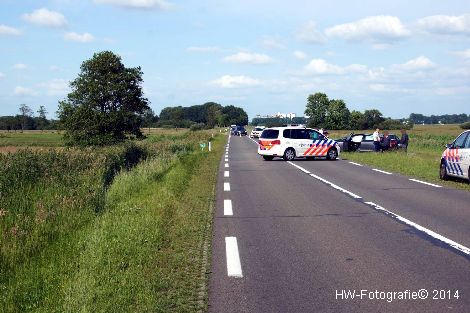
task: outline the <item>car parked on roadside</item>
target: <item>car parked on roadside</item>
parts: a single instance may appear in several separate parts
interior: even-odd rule
[[[373,138],[373,134],[359,133],[360,134],[351,133],[351,134],[342,138],[336,140],[342,151],[352,152],[356,151],[360,152],[369,151],[375,151],[374,146]],[[389,134],[388,136],[389,142],[388,146],[385,150],[392,150],[396,149],[401,148],[400,143],[400,138],[394,134]],[[381,143],[383,143],[384,139],[383,135],[380,133]]]
[[[470,130],[462,132],[452,143],[446,145],[446,149],[443,153],[441,157],[440,168],[439,175],[441,180],[447,180],[450,176],[460,178],[466,179],[470,184]]]
[[[258,126],[254,127],[250,134],[250,138],[259,138],[262,132],[265,128],[264,126]]]
[[[325,157],[330,160],[336,160],[340,152],[340,148],[335,140],[329,139],[316,130],[302,127],[288,126],[290,127],[276,127],[264,129],[260,136],[258,148],[258,154],[262,156],[267,161],[271,160],[275,157],[279,157],[289,161],[293,160],[297,157],[311,158],[320,157]]]

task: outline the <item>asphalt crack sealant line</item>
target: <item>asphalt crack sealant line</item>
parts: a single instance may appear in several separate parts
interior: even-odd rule
[[[328,181],[316,175],[311,173],[307,170],[302,167],[297,165],[292,162],[288,161],[287,163],[295,167],[301,171],[318,180],[346,194],[356,200],[372,208],[377,211],[382,213],[396,220],[401,223],[413,228],[423,234],[434,240],[437,240],[447,247],[452,249],[460,254],[463,254],[466,258],[470,258],[470,248],[469,248],[454,241],[431,230],[418,224],[395,213],[389,210],[384,208],[379,205],[369,201],[365,201],[362,197],[351,192]]]

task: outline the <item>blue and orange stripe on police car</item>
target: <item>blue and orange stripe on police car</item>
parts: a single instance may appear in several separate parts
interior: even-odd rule
[[[303,155],[306,156],[325,156],[330,148],[334,146],[337,143],[333,140],[329,139],[325,140],[317,140],[312,143],[309,148],[305,151]]]

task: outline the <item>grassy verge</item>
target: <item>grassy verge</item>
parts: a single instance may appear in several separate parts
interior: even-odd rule
[[[61,167],[47,161],[53,173],[32,177],[27,184],[24,178],[18,178],[20,188],[9,188],[8,179],[1,185],[12,194],[0,199],[0,208],[7,208],[7,215],[0,216],[1,245],[0,312],[194,312],[205,306],[205,301],[196,301],[201,295],[197,288],[201,282],[201,243],[206,233],[215,182],[216,169],[223,149],[223,137],[219,136],[213,141],[216,152],[208,153],[193,148],[211,136],[207,132],[187,133],[173,142],[168,140],[142,143],[149,157],[130,171],[122,172],[112,181],[108,178],[132,163],[133,155],[128,155],[123,159],[115,156],[106,158],[96,166],[89,166],[96,158],[88,152],[91,160],[83,159],[84,170],[78,172],[76,166]],[[30,202],[18,207],[21,196],[27,190],[34,191]],[[54,187],[49,184],[65,172],[69,174],[69,185],[59,180]],[[47,202],[46,215],[36,203],[55,198],[59,199],[57,204]],[[111,183],[106,193],[94,194],[102,190],[105,183]],[[7,155],[2,158],[16,160],[18,155]],[[61,157],[64,163],[68,164],[70,157]],[[12,170],[11,166],[0,167],[4,171]],[[25,223],[20,227],[14,227],[19,220]],[[32,243],[29,248],[20,239]],[[66,200],[59,196],[64,191]],[[8,207],[4,199],[10,199]],[[3,241],[9,235],[10,242]],[[18,168],[29,169],[19,164]],[[14,177],[19,170],[12,171]]]
[[[217,166],[222,152],[222,136],[215,140],[216,153],[194,153],[178,159],[166,159],[152,160],[139,165],[134,171],[118,176],[107,195],[107,211],[95,224],[89,235],[84,239],[80,262],[80,269],[67,288],[70,297],[66,300],[65,309],[72,311],[129,312],[194,312],[205,308],[206,301],[198,302],[198,287],[201,277],[201,241],[207,234],[207,220],[211,218],[210,209],[214,200],[213,190],[215,183]]]

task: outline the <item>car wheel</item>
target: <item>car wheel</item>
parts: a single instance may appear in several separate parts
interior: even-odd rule
[[[272,156],[268,156],[264,155],[263,158],[264,160],[269,161],[273,160],[274,157]]]
[[[448,180],[449,176],[448,175],[446,166],[445,162],[441,162],[439,176],[441,180]]]
[[[287,161],[291,161],[294,160],[295,156],[295,152],[294,149],[290,148],[289,148],[285,150],[283,157],[283,159]]]
[[[328,160],[336,160],[338,156],[338,153],[336,149],[334,148],[330,148],[332,149],[328,150],[327,157]]]

